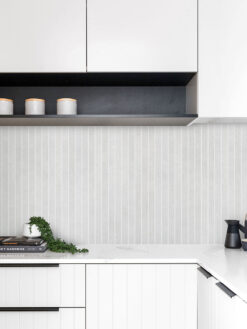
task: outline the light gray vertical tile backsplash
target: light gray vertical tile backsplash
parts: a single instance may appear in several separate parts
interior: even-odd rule
[[[55,234],[77,243],[118,243],[122,244],[135,243],[222,243],[225,235],[226,226],[224,222],[226,218],[243,218],[247,210],[247,125],[204,125],[206,126],[181,127],[0,127],[0,235],[21,234],[23,224],[32,216],[42,216],[50,222]]]

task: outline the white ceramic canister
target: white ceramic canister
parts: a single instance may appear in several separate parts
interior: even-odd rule
[[[31,225],[29,223],[25,223],[23,229],[23,236],[27,237],[28,238],[37,238],[41,236],[41,234],[38,228],[35,224]]]
[[[25,114],[28,115],[44,115],[45,113],[45,100],[43,99],[34,98],[30,98],[25,100]]]
[[[13,100],[4,98],[0,98],[0,115],[13,115]]]
[[[76,99],[68,98],[59,98],[61,99],[57,99],[57,115],[76,115],[77,113],[77,101]]]

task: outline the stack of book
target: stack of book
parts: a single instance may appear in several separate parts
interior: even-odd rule
[[[38,253],[43,252],[47,250],[47,243],[43,240],[40,238],[28,238],[24,237],[6,236],[1,236],[0,239],[0,253]]]

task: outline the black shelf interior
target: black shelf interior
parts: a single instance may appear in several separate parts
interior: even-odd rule
[[[154,114],[160,115],[165,114],[182,115],[186,113],[186,88],[183,86],[138,86],[110,87],[106,86],[96,87],[80,87],[76,86],[72,87],[0,87],[0,97],[9,98],[14,100],[14,115],[25,115],[25,98],[43,98],[46,102],[45,106],[47,115],[56,115],[56,103],[58,98],[68,97],[77,99],[77,110],[78,114],[102,115],[115,115],[119,114],[123,115]]]

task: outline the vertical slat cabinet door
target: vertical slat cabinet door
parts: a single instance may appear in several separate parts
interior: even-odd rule
[[[216,286],[215,286],[218,281],[212,276],[208,273],[204,271],[198,271],[197,277],[198,287],[197,291],[198,297],[198,329],[217,329],[217,315],[218,313],[216,305]]]
[[[234,304],[234,308],[233,321],[234,327],[232,328],[238,328],[246,326],[246,321],[247,307],[247,303],[241,299],[237,296],[233,299]]]
[[[209,118],[240,117],[247,117],[247,99],[246,95],[247,75],[247,44],[244,40],[246,39],[247,22],[246,18],[247,14],[247,0],[199,0],[198,33],[199,42],[198,47],[198,106],[199,116]]]
[[[197,0],[94,0],[88,0],[87,5],[87,36],[88,72],[193,72],[197,71]]]
[[[213,276],[211,279],[210,277],[209,286],[210,290],[209,293],[209,328],[216,329],[218,329],[217,326],[218,311],[217,307],[216,292],[216,283],[218,282]]]
[[[86,265],[86,323],[87,329],[106,329],[110,328],[119,329],[147,329],[151,328],[162,329],[166,328],[173,329],[196,329],[197,310],[196,299],[196,269],[194,265],[151,265],[131,264],[127,265],[117,264],[115,265],[108,264],[104,265]],[[178,313],[181,320],[176,320]]]
[[[171,273],[170,274],[170,300],[171,324],[170,328],[173,329],[183,328],[184,329],[197,329],[197,284],[196,267],[193,265],[180,265],[171,265],[170,268]]]
[[[210,323],[210,319],[212,315],[211,313],[210,315],[210,284],[211,280],[205,276],[205,275],[198,271],[198,329],[207,329],[211,328]]]
[[[61,282],[60,293],[61,294],[60,299],[60,307],[85,307],[85,264],[60,264],[60,278]]]
[[[86,0],[2,0],[0,2],[0,38],[1,42],[0,61],[0,72],[86,72]]]
[[[59,294],[60,290],[59,281],[59,267],[20,267],[0,267],[0,307],[45,307],[60,306]]]
[[[234,313],[234,299],[237,297],[231,297],[225,293],[225,292],[215,285],[215,290],[216,290],[215,294],[216,302],[216,327],[214,328],[221,329],[231,329],[235,328],[234,321],[235,318]]]

